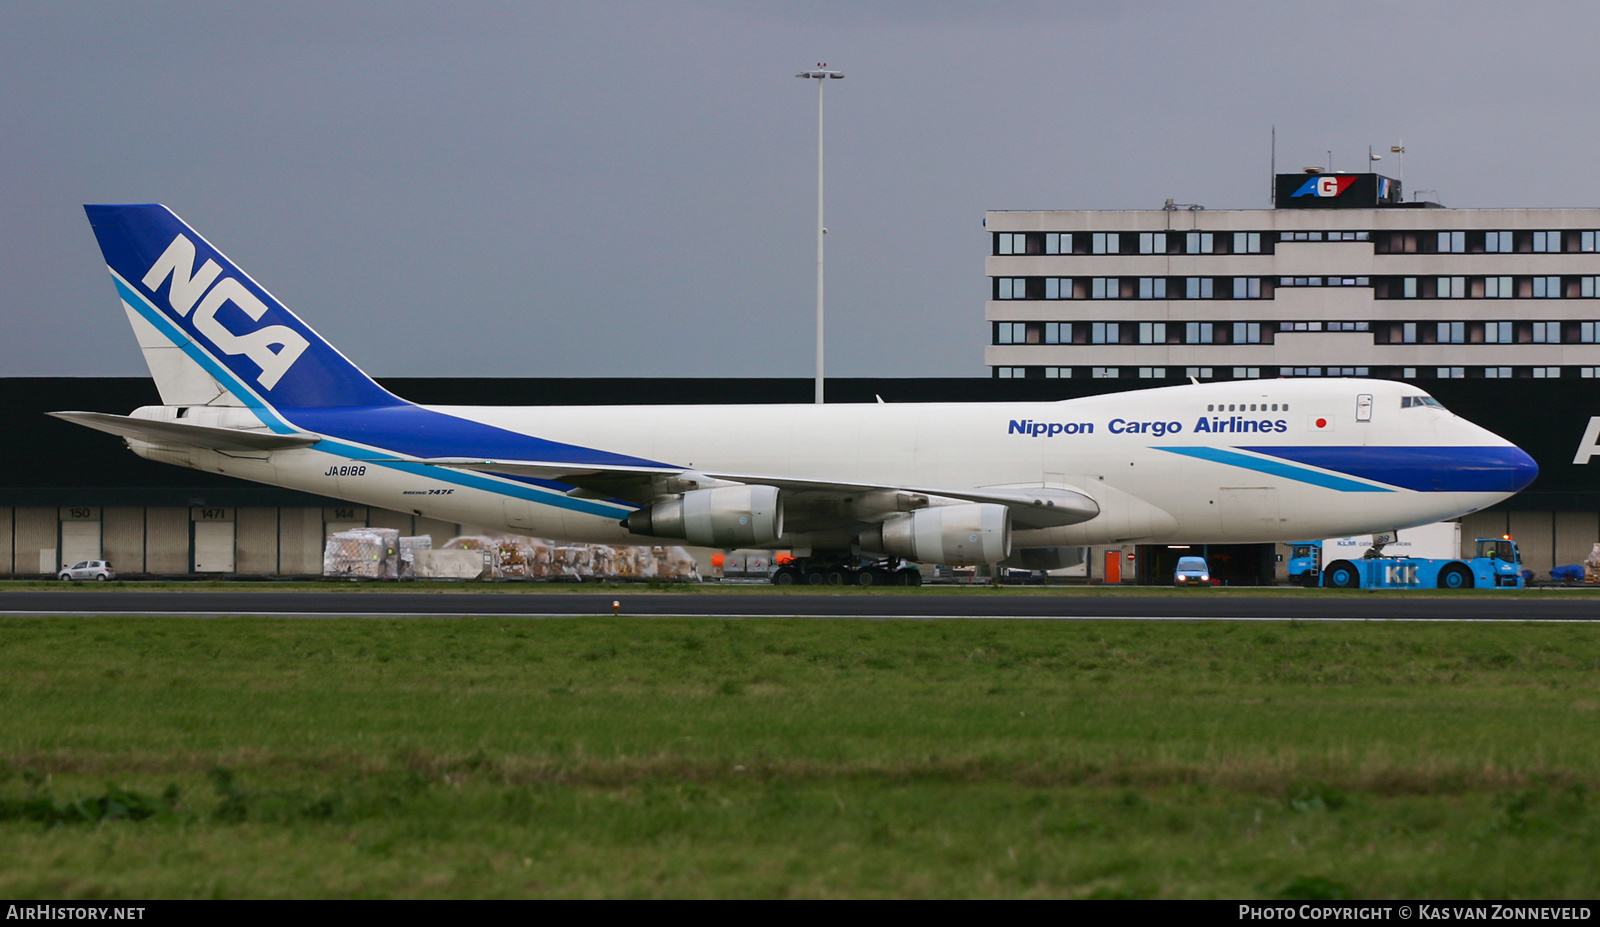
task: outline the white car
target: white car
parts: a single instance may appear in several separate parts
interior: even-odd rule
[[[88,580],[106,581],[115,577],[114,570],[110,562],[101,560],[83,560],[63,569],[58,577],[61,581]]]

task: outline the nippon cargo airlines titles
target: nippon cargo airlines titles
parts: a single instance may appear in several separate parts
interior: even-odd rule
[[[878,582],[910,575],[902,562],[991,563],[1018,557],[1038,569],[1057,551],[1088,544],[1133,541],[1242,542],[1376,533],[1434,522],[1492,505],[1528,485],[1538,472],[1530,457],[1502,439],[1451,413],[1412,384],[1334,378],[1196,384],[1045,403],[859,404],[741,407],[477,407],[415,405],[386,391],[163,205],[86,206],[118,295],[160,392],[163,404],[122,413],[69,411],[56,416],[122,437],[135,453],[157,460],[481,528],[581,541],[637,544],[657,537],[701,546],[788,548],[805,562]]]
[[[1255,419],[1234,415],[1226,418],[1212,417],[1199,417],[1190,430],[1194,433],[1284,433],[1290,429],[1285,419]],[[1044,422],[1027,419],[1011,419],[1006,434],[1022,434],[1034,437],[1089,435],[1095,433],[1095,422]],[[1121,418],[1114,418],[1106,423],[1105,433],[1149,435],[1156,437],[1180,433],[1185,429],[1179,421],[1131,421]]]

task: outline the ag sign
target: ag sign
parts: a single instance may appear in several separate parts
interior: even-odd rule
[[[1402,201],[1399,181],[1376,174],[1279,174],[1275,176],[1276,208],[1354,208],[1399,205]]]
[[[1353,176],[1343,176],[1316,175],[1308,178],[1302,186],[1290,198],[1306,196],[1327,197],[1336,197],[1343,193],[1357,178]]]

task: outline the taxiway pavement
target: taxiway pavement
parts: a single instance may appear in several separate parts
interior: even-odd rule
[[[1440,596],[1349,593],[1262,596],[1207,589],[1180,596],[1046,594],[1019,595],[986,588],[930,594],[791,593],[511,592],[311,591],[151,591],[97,590],[15,590],[0,592],[0,615],[242,616],[325,617],[350,616],[401,617],[456,616],[549,617],[611,615],[616,601],[620,615],[639,617],[700,616],[731,618],[791,617],[897,619],[1350,620],[1600,621],[1600,600],[1529,592],[1510,593],[1487,591]]]

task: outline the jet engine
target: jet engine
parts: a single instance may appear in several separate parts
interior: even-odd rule
[[[1010,516],[1006,506],[989,503],[968,503],[933,507],[891,517],[859,536],[860,547],[912,561],[953,565],[992,563],[1006,559],[1010,550]]]
[[[622,523],[631,533],[656,537],[684,539],[694,545],[710,547],[738,547],[764,544],[778,539],[783,534],[783,510],[780,492],[776,487],[757,485],[737,485],[689,491],[681,495],[656,502],[629,515]]]

